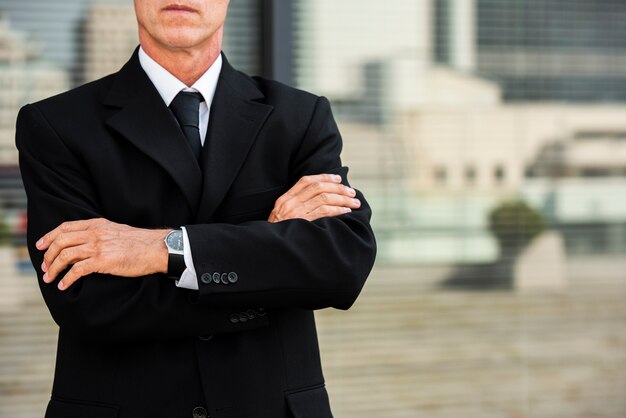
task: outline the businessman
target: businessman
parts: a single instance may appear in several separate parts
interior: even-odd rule
[[[260,77],[250,77],[233,69],[220,49],[229,0],[135,0],[140,46],[119,72],[65,93],[22,108],[18,116],[16,140],[28,203],[28,246],[46,304],[59,327],[56,372],[46,418],[104,417],[325,418],[332,416],[322,374],[313,310],[330,307],[347,309],[354,303],[373,265],[376,247],[369,221],[372,213],[362,194],[349,186],[340,159],[342,143],[327,100]]]

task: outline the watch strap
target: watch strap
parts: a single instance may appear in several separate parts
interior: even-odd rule
[[[179,280],[186,268],[185,260],[184,259],[184,255],[180,254],[170,253],[168,255],[168,271],[167,273],[168,277]]]

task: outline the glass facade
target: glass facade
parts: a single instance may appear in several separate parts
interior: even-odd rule
[[[293,38],[293,63],[287,63],[296,87],[329,97],[344,140],[343,162],[350,167],[351,185],[362,190],[372,205],[379,248],[376,266],[356,306],[346,312],[326,310],[317,313],[323,364],[335,416],[347,418],[462,417],[616,418],[626,416],[626,124],[626,5],[620,0],[390,0],[383,2],[356,0],[293,0],[292,33],[272,33]],[[137,42],[131,2],[124,0],[0,1],[0,286],[0,417],[25,418],[41,416],[51,390],[57,330],[41,298],[24,246],[25,204],[14,147],[15,117],[20,106],[112,72],[126,61]],[[224,50],[234,67],[251,74],[262,74],[268,45],[267,11],[261,1],[231,0]]]
[[[623,77],[624,3],[619,1],[395,0],[384,2],[300,0],[296,8],[296,79],[299,86],[329,96],[345,141],[344,156],[354,185],[363,189],[372,203],[379,246],[378,263],[357,305],[349,313],[324,311],[317,314],[327,378],[337,417],[614,417],[626,414],[624,390],[626,267],[623,223],[626,218],[625,148],[621,139],[626,113]]]
[[[477,0],[476,8],[479,73],[503,84],[505,97],[509,100],[604,102],[626,101],[625,73],[626,53],[626,4],[619,0],[531,0],[527,1],[507,0]]]

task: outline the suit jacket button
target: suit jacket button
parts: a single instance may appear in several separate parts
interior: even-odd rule
[[[229,272],[231,273],[228,273],[228,280],[229,282],[234,284],[235,283],[238,281],[238,277],[237,273],[233,272]]]
[[[192,412],[192,414],[193,418],[209,418],[208,414],[205,408],[201,407],[195,407]]]
[[[228,279],[228,274],[226,273],[222,273],[221,276],[221,282],[224,284],[228,284],[230,283]]]
[[[240,321],[239,316],[238,314],[234,313],[230,315],[230,322],[234,324],[238,323]]]
[[[211,277],[212,277],[210,273],[203,273],[201,276],[201,282],[205,284],[207,284],[211,282]]]
[[[212,278],[214,283],[218,284],[219,282],[220,284],[220,277],[221,277],[220,273],[216,272],[214,272]]]

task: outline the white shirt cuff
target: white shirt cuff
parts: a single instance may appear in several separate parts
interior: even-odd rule
[[[177,287],[195,290],[199,289],[197,276],[195,270],[188,235],[185,227],[182,227],[183,237],[184,259],[186,267],[185,271],[182,273],[181,278],[175,281]]]

